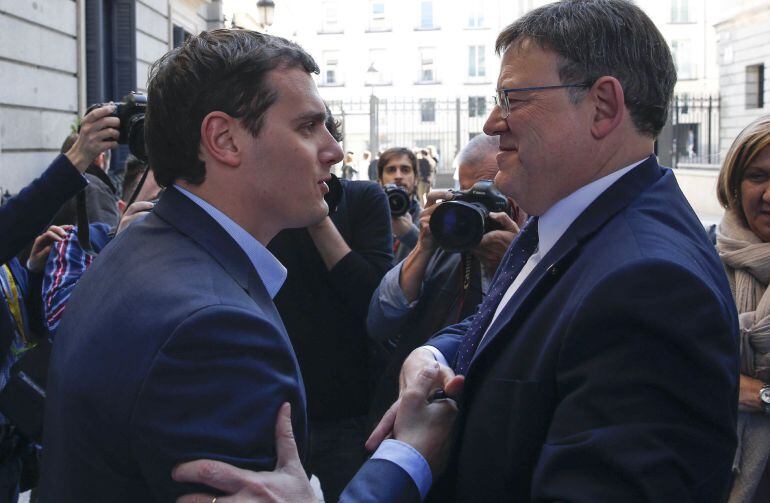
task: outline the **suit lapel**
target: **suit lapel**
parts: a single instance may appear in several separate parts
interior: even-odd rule
[[[581,245],[601,228],[604,224],[630,204],[640,194],[660,178],[662,171],[654,155],[650,156],[647,160],[621,177],[586,208],[561,237],[549,252],[541,260],[518,289],[506,306],[490,326],[473,358],[469,371],[486,348],[507,328],[505,333],[512,334],[511,328],[519,324],[531,309],[523,308],[539,300],[553,286],[569,267],[577,256]]]

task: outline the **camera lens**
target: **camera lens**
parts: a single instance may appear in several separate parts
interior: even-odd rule
[[[460,252],[469,250],[479,244],[485,232],[485,221],[489,211],[481,204],[458,201],[448,201],[439,205],[431,216],[429,224],[432,234],[441,248],[451,252]]]
[[[400,217],[408,213],[410,203],[409,196],[405,189],[394,184],[388,184],[385,188],[392,217]]]

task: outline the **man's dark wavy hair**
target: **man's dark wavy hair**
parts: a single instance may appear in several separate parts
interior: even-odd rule
[[[674,63],[667,43],[652,21],[639,7],[626,0],[563,0],[530,11],[503,30],[495,41],[498,54],[529,39],[540,47],[557,53],[561,58],[559,73],[562,83],[579,83],[592,84],[601,76],[612,76],[618,79],[624,91],[625,101],[635,126],[640,133],[656,137],[664,126],[677,77]],[[584,90],[570,90],[572,102],[578,102]]]
[[[319,73],[319,69],[313,58],[298,45],[283,38],[246,30],[220,29],[202,33],[187,40],[183,46],[173,49],[152,65],[148,87],[148,105],[145,122],[145,135],[150,163],[159,186],[166,187],[181,179],[193,184],[201,184],[206,177],[205,164],[199,159],[200,129],[203,118],[212,111],[222,111],[238,119],[256,137],[263,124],[265,113],[277,99],[279,90],[271,88],[265,80],[269,72],[278,68],[301,68],[310,73]]]

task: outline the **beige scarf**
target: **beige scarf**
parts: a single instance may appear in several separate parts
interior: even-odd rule
[[[742,217],[732,210],[727,210],[717,230],[717,251],[726,268],[738,311],[741,337],[741,373],[768,382],[770,377],[770,294],[767,287],[770,280],[770,243],[764,243],[744,224]],[[733,466],[735,477],[729,501],[733,503],[752,501],[757,486],[770,456],[770,419],[762,414],[741,412],[738,421],[738,443]]]

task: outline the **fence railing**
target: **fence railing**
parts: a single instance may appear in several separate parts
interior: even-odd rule
[[[485,121],[493,106],[491,97],[478,96],[450,98],[379,97],[373,94],[367,98],[352,98],[328,103],[332,112],[342,123],[346,144],[358,144],[373,152],[392,147],[422,148],[433,145],[439,155],[438,173],[451,173],[454,156],[473,136],[481,133]],[[720,162],[719,125],[719,98],[714,96],[696,96],[677,94],[671,104],[668,122],[657,142],[656,151],[663,164],[675,167],[697,167],[718,168]]]

